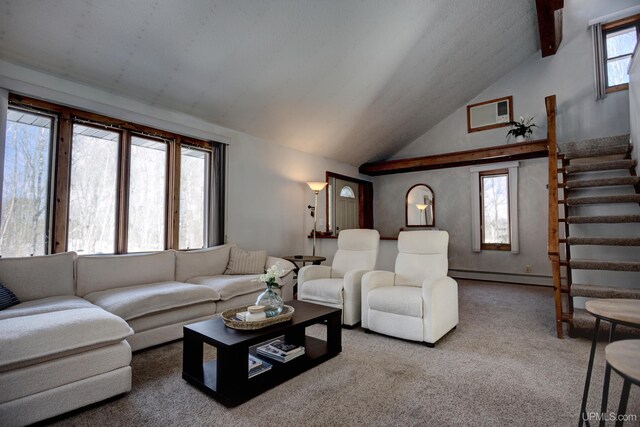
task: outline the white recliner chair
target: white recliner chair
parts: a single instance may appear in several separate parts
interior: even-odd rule
[[[362,280],[362,327],[372,331],[404,339],[423,342],[432,348],[438,340],[458,324],[458,292],[457,283],[447,275],[448,269],[447,253],[449,236],[446,231],[409,231],[399,233],[398,242],[399,253],[396,260],[395,272],[375,271],[365,274]]]
[[[302,267],[298,273],[298,300],[343,309],[343,325],[353,326],[360,322],[361,306],[361,279],[363,275],[375,268],[379,245],[379,234],[376,230],[360,229],[341,230],[338,237],[338,249],[334,256],[332,266],[313,265]]]

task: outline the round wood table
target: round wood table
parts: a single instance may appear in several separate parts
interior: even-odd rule
[[[614,342],[615,329],[618,324],[636,328],[640,328],[640,300],[634,299],[599,299],[595,300],[590,300],[585,303],[585,307],[588,312],[595,317],[595,323],[590,354],[581,407],[579,426],[582,426],[587,419],[586,408],[595,353],[601,320],[610,322],[609,343]],[[601,407],[601,415],[605,412],[607,407],[609,382],[611,371],[611,366],[607,364],[605,374]],[[602,417],[599,424],[601,427],[605,425],[604,417]]]
[[[621,340],[607,345],[605,349],[605,356],[607,368],[616,371],[624,380],[624,382],[617,413],[616,426],[622,426],[626,415],[626,408],[629,396],[630,387],[632,383],[636,385],[640,386],[640,340]]]

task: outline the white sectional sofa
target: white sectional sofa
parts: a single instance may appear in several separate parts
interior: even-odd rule
[[[73,252],[37,257],[0,259],[0,282],[17,296],[21,303],[0,311],[0,424],[5,426],[30,424],[131,390],[131,351],[140,349],[181,338],[183,324],[211,318],[227,308],[252,304],[265,286],[256,280],[257,275],[224,275],[232,244],[186,252],[167,251],[145,254],[78,256]],[[293,273],[281,277],[283,299],[290,300],[293,296]],[[293,264],[278,258],[268,257],[265,267],[278,263],[286,270],[292,270]]]

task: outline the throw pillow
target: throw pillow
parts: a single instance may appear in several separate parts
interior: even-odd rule
[[[19,299],[16,296],[12,291],[0,284],[0,310],[3,310],[7,308],[20,303]]]
[[[252,251],[247,251],[237,247],[233,246],[230,251],[229,261],[226,270],[224,274],[232,275],[255,274],[264,274],[267,255],[266,250]]]

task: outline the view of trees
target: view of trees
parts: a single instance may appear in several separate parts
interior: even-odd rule
[[[49,220],[52,185],[51,162],[52,157],[54,117],[25,111],[11,107],[8,112],[5,153],[3,160],[2,205],[0,220],[0,256],[7,257],[41,255],[49,252],[48,239],[52,225]],[[118,206],[118,178],[122,160],[120,156],[121,132],[103,127],[78,123],[72,123],[72,130],[67,237],[67,249],[81,254],[116,253]],[[132,134],[129,143],[128,215],[124,219],[127,223],[127,252],[145,252],[165,249],[167,197],[168,191],[168,157],[170,142]],[[211,152],[181,145],[180,151],[179,248],[203,248],[207,244],[206,235]]]
[[[607,58],[614,58],[607,61],[607,66],[608,86],[613,86],[629,82],[628,71],[629,64],[637,42],[637,35],[635,26],[626,29],[608,34],[606,40]]]
[[[206,180],[208,179],[207,166],[210,161],[210,154],[202,151],[181,147],[180,193],[179,249],[200,248],[205,247],[206,194],[208,186]]]
[[[130,178],[128,230],[128,252],[156,251],[164,249],[165,225],[166,195],[167,143],[134,136],[131,142]]]
[[[80,254],[103,253],[115,253],[116,228],[115,230],[117,190],[119,133],[80,125],[74,123],[73,128],[69,206],[68,239],[68,250],[75,251]]]
[[[51,138],[52,118],[10,109],[8,113],[4,162],[4,173],[2,187],[2,209],[0,221],[0,256],[7,257],[41,255],[46,253],[47,233],[49,171],[51,148]]]
[[[493,175],[483,176],[482,179],[483,235],[482,243],[505,244],[510,244],[509,219],[509,205],[508,178],[507,174]]]

